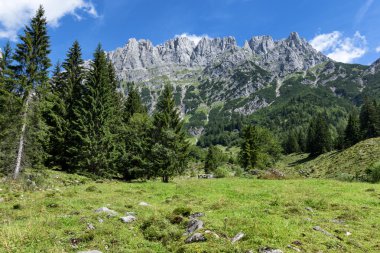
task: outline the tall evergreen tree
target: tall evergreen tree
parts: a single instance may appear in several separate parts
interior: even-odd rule
[[[240,159],[240,162],[243,168],[247,169],[251,169],[256,167],[258,161],[259,155],[259,147],[260,149],[258,138],[257,128],[252,125],[248,125],[243,131],[243,141],[241,145],[241,150],[239,155]]]
[[[41,5],[35,15],[31,20],[30,25],[25,27],[24,34],[19,37],[21,42],[17,44],[17,47],[14,55],[14,59],[17,63],[15,69],[17,80],[20,85],[18,89],[22,96],[24,101],[23,106],[22,125],[20,133],[18,152],[14,172],[14,178],[18,177],[22,164],[25,164],[25,160],[29,160],[32,166],[42,165],[47,156],[44,147],[47,138],[46,127],[42,119],[45,102],[43,104],[44,96],[48,90],[49,81],[48,70],[51,65],[50,60],[48,56],[50,52],[50,46],[49,37],[47,33],[47,22],[44,16],[44,10]],[[24,153],[24,146],[26,141],[28,144]]]
[[[368,98],[365,98],[364,103],[362,106],[360,114],[360,126],[363,136],[363,138],[371,138],[375,137],[380,136],[380,120],[379,115],[377,111],[377,106],[375,101]]]
[[[355,144],[361,140],[361,134],[359,118],[357,114],[353,113],[352,112],[349,116],[348,122],[344,133],[344,147],[350,147]]]
[[[321,154],[325,153],[331,150],[332,146],[332,139],[331,134],[329,130],[329,127],[324,116],[321,113],[311,120],[308,131],[308,150],[312,156],[317,156]]]
[[[188,158],[188,149],[189,145],[186,140],[186,136],[183,130],[183,122],[180,118],[179,113],[175,105],[175,101],[173,95],[173,90],[171,86],[166,85],[159,98],[154,115],[154,122],[153,139],[154,143],[152,146],[152,165],[155,170],[155,174],[161,177],[163,182],[168,182],[170,177],[181,173],[186,169]]]
[[[138,113],[146,113],[146,108],[142,103],[140,95],[138,91],[135,87],[133,83],[127,86],[130,86],[128,95],[124,105],[124,121],[127,122],[133,114]]]
[[[74,115],[72,133],[73,137],[69,152],[71,156],[70,166],[75,170],[97,176],[112,176],[115,172],[115,167],[118,156],[117,140],[113,125],[118,122],[117,117],[120,117],[114,100],[118,97],[115,87],[114,80],[110,80],[109,66],[104,52],[100,45],[95,49],[94,57],[82,88],[81,100],[76,100],[73,106]]]
[[[16,91],[15,86],[14,73],[12,67],[12,50],[8,41],[4,48],[4,52],[0,52],[0,172],[7,174],[14,168],[15,155],[17,146],[16,138],[18,134],[19,126],[19,114],[21,107],[21,101]]]
[[[290,154],[293,153],[300,152],[300,147],[298,141],[297,135],[294,131],[290,131],[288,134],[287,139],[285,143],[285,149],[286,153]]]

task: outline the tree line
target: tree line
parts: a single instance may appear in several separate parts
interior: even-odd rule
[[[9,43],[5,46],[0,62],[0,167],[5,174],[13,173],[13,177],[17,178],[21,170],[27,167],[34,168],[55,167],[68,172],[85,174],[94,177],[121,177],[127,180],[138,178],[152,178],[161,177],[164,182],[168,182],[170,177],[182,173],[187,164],[189,147],[180,117],[174,101],[172,86],[166,85],[162,91],[153,115],[149,116],[136,88],[133,84],[129,84],[129,90],[127,98],[117,91],[119,84],[114,69],[100,44],[96,49],[90,62],[84,63],[79,43],[75,41],[69,50],[63,63],[56,63],[50,79],[49,72],[52,63],[49,58],[50,42],[44,10],[41,6],[19,37],[19,41],[14,52]]]
[[[307,152],[313,156],[317,156],[337,148],[339,150],[351,147],[360,141],[370,138],[380,137],[380,106],[375,99],[365,98],[359,113],[354,110],[349,113],[347,123],[344,129],[340,132],[338,136],[334,139],[331,132],[331,128],[328,123],[326,115],[322,113],[317,114],[310,122],[306,134],[301,131],[289,131],[287,138],[283,144],[286,153]]]

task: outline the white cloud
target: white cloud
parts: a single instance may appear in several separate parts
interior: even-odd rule
[[[91,1],[85,0],[0,0],[0,38],[7,38],[15,40],[17,36],[17,32],[22,28],[35,13],[39,6],[43,5],[49,25],[53,27],[59,26],[59,20],[66,15],[72,15],[79,20],[82,18],[81,13],[85,13],[94,17],[98,16],[97,12]]]
[[[316,50],[322,52],[335,61],[347,63],[352,63],[356,59],[361,58],[367,51],[367,42],[366,37],[362,35],[357,31],[353,37],[344,37],[342,33],[338,31],[331,32],[333,33],[322,34],[318,35],[311,40],[310,43]]]
[[[204,38],[211,38],[207,35],[200,35],[200,36],[192,34],[184,33],[180,35],[176,35],[175,37],[185,37],[194,42],[195,45],[197,45],[203,37]]]
[[[380,53],[380,46],[379,46],[375,49],[377,53]]]

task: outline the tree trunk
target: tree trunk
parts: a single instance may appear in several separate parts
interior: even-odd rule
[[[169,181],[169,176],[167,175],[163,175],[162,180],[164,183],[168,183]]]
[[[22,118],[22,126],[21,131],[18,148],[17,158],[13,176],[14,181],[16,179],[17,179],[21,170],[21,165],[23,156],[25,137],[26,128],[27,124],[27,117],[29,108],[29,104],[32,98],[33,94],[34,93],[30,92],[27,97],[24,107],[24,110]]]

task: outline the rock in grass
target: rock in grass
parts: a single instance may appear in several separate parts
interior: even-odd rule
[[[204,213],[198,212],[192,214],[188,217],[191,219],[194,219],[199,217],[203,217],[204,215]]]
[[[239,232],[239,233],[235,235],[236,236],[232,238],[231,241],[233,243],[235,243],[240,240],[245,236],[245,234],[241,232]]]
[[[314,226],[316,227],[313,227],[313,230],[321,232],[326,235],[330,237],[335,237],[334,235],[325,230],[318,226]]]
[[[291,245],[288,245],[287,247],[297,252],[301,252],[302,251],[298,248]]]
[[[96,208],[95,213],[105,213],[110,216],[117,216],[118,214],[117,212],[109,209],[110,208],[104,207],[102,207],[97,209]]]
[[[203,242],[207,240],[203,235],[204,234],[198,233],[196,233],[188,237],[185,241],[185,243],[192,243],[199,242]]]
[[[310,212],[314,212],[314,210],[310,207],[306,207],[305,209]]]
[[[145,202],[141,202],[140,201],[139,206],[149,206],[151,205]]]
[[[130,223],[136,220],[137,219],[136,217],[132,215],[127,215],[129,216],[121,217],[120,220],[125,223]]]
[[[87,223],[87,229],[90,230],[95,230],[95,228],[93,224],[91,223]]]
[[[282,253],[284,252],[278,249],[274,249],[269,247],[264,247],[259,249],[259,253]]]
[[[195,219],[191,219],[188,224],[187,227],[185,235],[186,234],[191,234],[197,230],[203,228],[203,223],[204,225],[203,221]]]

